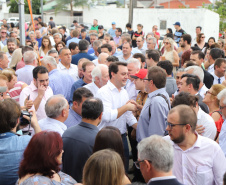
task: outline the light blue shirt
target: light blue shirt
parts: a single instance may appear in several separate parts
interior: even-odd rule
[[[138,142],[145,138],[155,134],[162,136],[164,136],[167,125],[167,117],[169,110],[168,105],[164,98],[160,96],[155,96],[158,94],[162,94],[167,98],[168,102],[169,103],[170,103],[169,96],[164,87],[153,92],[148,94],[148,97],[142,110],[140,116],[138,123],[137,130],[136,134],[137,133],[136,137]],[[151,114],[150,116],[149,111],[149,109]]]
[[[128,63],[128,62],[133,56],[131,52],[131,56],[127,59],[126,60],[123,56],[123,54],[118,56],[117,57],[120,62],[123,62]]]
[[[225,120],[222,125],[221,130],[219,136],[219,144],[225,155],[226,157],[226,120]]]
[[[71,38],[73,39],[68,40],[66,45],[67,45],[68,48],[70,46],[68,45],[72,42],[79,43],[80,39],[79,39],[75,37]]]
[[[30,85],[30,84],[33,79],[33,72],[34,66],[30,65],[25,65],[23,68],[19,69],[16,71],[17,77],[17,81],[20,81],[24,82],[28,85]]]
[[[113,38],[116,37],[115,32],[116,29],[114,29],[110,28],[108,31],[108,32]]]
[[[70,75],[64,72],[57,70],[59,69],[55,69],[49,72],[49,85],[53,91],[53,93],[54,95],[61,94],[69,101],[70,97],[70,94],[71,88],[75,81]]]
[[[70,127],[78,125],[81,121],[82,119],[82,117],[73,110],[72,107],[71,107],[69,111],[69,115],[67,119],[64,123],[67,127],[67,128],[71,128]]]

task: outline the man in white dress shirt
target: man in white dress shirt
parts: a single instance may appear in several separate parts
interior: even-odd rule
[[[103,101],[104,109],[102,120],[98,127],[100,129],[107,126],[112,126],[116,127],[120,130],[122,137],[124,147],[125,161],[126,161],[125,168],[128,172],[129,152],[128,144],[126,136],[127,128],[127,124],[132,127],[136,129],[137,125],[137,121],[132,112],[137,109],[136,105],[129,101],[129,97],[127,91],[123,88],[126,84],[128,77],[128,73],[127,64],[123,62],[115,62],[110,64],[109,69],[109,73],[110,79],[107,84],[98,90],[96,97],[101,99]]]
[[[170,140],[174,149],[174,158],[173,173],[181,183],[185,184],[194,185],[199,185],[203,184],[208,185],[221,185],[223,182],[223,176],[226,170],[226,160],[223,152],[218,144],[208,138],[199,135],[195,132],[197,120],[196,112],[189,106],[185,105],[179,105],[170,110],[167,118],[168,124],[166,129],[169,133],[169,136],[166,136],[165,139]]]
[[[104,64],[100,64],[94,68],[91,73],[93,80],[93,82],[84,86],[84,87],[88,89],[92,92],[94,97],[96,96],[97,92],[102,86],[106,85],[109,79],[109,77],[108,66]]]
[[[225,76],[226,64],[226,60],[223,58],[219,58],[215,61],[214,66],[214,72],[210,73],[212,74],[214,78],[213,85],[216,84],[222,84],[222,83],[225,79],[225,78],[224,74]]]
[[[216,59],[221,58],[223,58],[223,51],[221,49],[217,48],[213,48],[212,50],[211,48],[209,55],[207,63],[208,63],[209,67],[208,66],[208,71],[209,73],[213,73],[214,71],[214,64],[216,60]]]
[[[47,117],[47,118],[42,119],[39,121],[38,122],[40,127],[42,131],[44,130],[53,131],[57,132],[62,136],[67,127],[64,123],[68,117],[69,111],[69,105],[66,99],[61,95],[54,95],[48,99],[45,106],[45,110]]]
[[[58,70],[60,70],[67,73],[72,76],[75,81],[77,81],[79,79],[78,74],[78,69],[77,65],[71,64],[72,57],[71,56],[71,51],[66,47],[62,48],[59,52],[59,57],[61,60],[57,66]]]

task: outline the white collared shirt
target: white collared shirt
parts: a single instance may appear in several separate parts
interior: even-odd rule
[[[213,73],[214,71],[214,64],[213,64],[208,67],[208,71],[209,73]]]
[[[141,51],[144,56],[145,56],[147,48],[144,44],[140,50],[137,46],[136,49]]]
[[[78,73],[78,69],[77,65],[71,64],[70,63],[70,67],[68,70],[60,61],[58,65],[57,64],[57,69],[61,71],[65,72],[72,76],[72,77],[75,81],[79,80]]]
[[[220,83],[221,85],[224,80],[225,80],[225,76],[223,76],[219,78],[219,77],[215,75],[215,71],[214,71],[210,74],[212,74],[214,78],[213,85],[215,84],[219,84],[218,81],[218,79],[220,79]]]
[[[161,176],[163,177],[159,177],[151,178],[148,183],[150,183],[152,181],[158,181],[163,180],[176,179],[176,177],[174,176]]]
[[[6,54],[8,58],[9,61],[8,66],[9,68],[11,61],[12,57],[13,56],[8,53],[10,52],[6,52]]]
[[[204,85],[206,84],[203,84],[203,85],[199,91],[197,92],[202,96],[200,97],[204,98],[205,94],[209,89]]]
[[[223,185],[223,176],[226,170],[226,159],[223,152],[218,144],[212,140],[208,138],[201,136],[196,133],[197,139],[193,146],[188,149],[184,151],[176,144],[172,141],[171,141],[170,136],[165,136],[164,139],[169,140],[172,144],[174,151],[174,156],[173,173],[176,177],[180,183],[188,185]]]
[[[102,120],[98,127],[100,129],[107,126],[113,126],[118,128],[122,134],[126,133],[127,129],[126,125],[129,124],[127,125],[131,126],[138,122],[137,121],[131,111],[128,111],[118,118],[117,119],[118,114],[118,110],[117,109],[123,106],[127,103],[129,99],[127,91],[122,87],[120,91],[119,91],[111,81],[107,81],[109,82],[104,86],[99,89],[96,95],[96,97],[101,99],[103,103],[104,107],[104,110]]]
[[[214,140],[217,131],[215,123],[213,119],[210,115],[206,113],[199,107],[199,109],[197,115],[197,125],[203,125],[205,129],[204,128],[204,133],[202,133],[202,136],[207,137],[213,140]]]
[[[130,101],[132,98],[135,102],[139,91],[137,90],[136,89],[134,82],[132,82],[132,81],[128,79],[126,84],[125,88],[128,94]]]
[[[98,90],[99,90],[99,86],[98,88],[97,85],[93,82],[91,83],[90,83],[84,86],[85,88],[89,89],[92,93],[95,98]]]
[[[55,119],[53,119],[48,117],[43,119],[42,119],[38,121],[40,127],[43,132],[44,130],[57,132],[62,136],[64,132],[67,128],[67,126],[63,123]]]
[[[38,90],[36,86],[34,85],[33,80],[30,85],[24,88],[20,94],[20,97],[19,102],[20,106],[24,106],[24,102],[26,98],[30,95],[30,100],[34,101],[37,98],[38,94]],[[52,96],[53,96],[53,92],[51,88],[48,86],[43,97],[39,106],[38,110],[36,110],[37,119],[40,120],[47,117],[45,111],[45,105],[48,99]],[[34,104],[31,109],[34,110],[35,110]]]
[[[98,59],[99,58],[95,59],[92,61],[96,67],[99,63],[98,64]]]

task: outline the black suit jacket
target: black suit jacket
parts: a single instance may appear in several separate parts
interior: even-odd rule
[[[152,181],[146,185],[184,185],[182,184],[175,178],[176,179],[168,179],[164,180]]]
[[[209,90],[213,84],[214,77],[207,71],[203,69],[204,75],[204,83]]]

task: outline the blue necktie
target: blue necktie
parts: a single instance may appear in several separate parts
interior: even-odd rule
[[[221,84],[221,80],[222,79],[218,78],[218,84]]]

